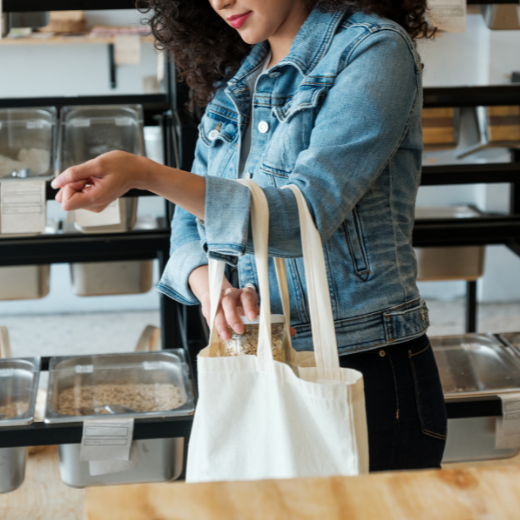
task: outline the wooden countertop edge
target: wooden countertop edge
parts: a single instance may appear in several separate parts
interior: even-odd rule
[[[505,519],[517,520],[520,516],[520,467],[515,465],[448,469],[444,470],[382,473],[356,477],[333,477],[329,478],[196,484],[176,483],[120,486],[88,489],[86,495],[85,520],[235,520],[308,520],[312,519],[337,520],[420,520]]]

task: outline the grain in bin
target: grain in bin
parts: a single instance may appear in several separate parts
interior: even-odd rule
[[[35,406],[39,376],[40,358],[8,358],[0,359],[0,433],[3,428],[22,426],[31,424],[34,420]],[[0,448],[0,493],[12,492],[24,483],[27,452],[27,447],[13,447],[11,448]]]
[[[169,351],[51,358],[49,369],[49,379],[45,422],[50,424],[83,422],[98,418],[114,419],[121,418],[130,419],[177,417],[193,415],[194,409],[194,399],[183,349],[175,349]],[[136,461],[133,467],[123,472],[91,476],[88,462],[80,460],[80,444],[63,444],[58,447],[61,478],[68,486],[80,488],[95,485],[101,485],[167,481],[177,479],[183,468],[184,438],[163,438],[159,439],[132,441],[132,460]]]

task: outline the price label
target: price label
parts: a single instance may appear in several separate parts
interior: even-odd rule
[[[75,372],[78,373],[92,373],[93,371],[93,365],[76,365],[75,368]]]

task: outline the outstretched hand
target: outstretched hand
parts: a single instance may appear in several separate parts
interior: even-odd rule
[[[146,175],[146,158],[119,151],[114,151],[102,155],[83,164],[69,168],[62,173],[52,182],[52,186],[59,191],[56,198],[66,212],[79,209],[86,209],[96,213],[102,212],[108,205],[134,187],[138,185],[141,178]]]

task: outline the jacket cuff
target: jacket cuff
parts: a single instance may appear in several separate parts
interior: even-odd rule
[[[158,286],[160,292],[185,305],[197,305],[200,303],[191,290],[188,283],[189,277],[192,271],[201,266],[208,264],[208,258],[202,249],[199,241],[194,241],[186,244],[173,253],[166,266]]]
[[[223,260],[232,265],[237,265],[239,256],[246,254],[247,243],[249,231],[251,194],[249,188],[233,180],[212,176],[207,176],[206,182],[205,226],[206,238],[205,250],[210,257],[219,260]]]

